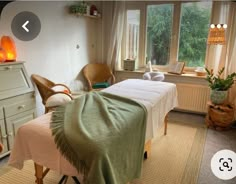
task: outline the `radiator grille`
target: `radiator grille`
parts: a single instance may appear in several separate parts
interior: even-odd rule
[[[206,86],[187,84],[177,83],[176,86],[177,86],[178,96],[178,101],[179,105],[177,109],[186,110],[202,113],[206,113],[207,111],[207,102],[209,99],[210,95],[210,91],[208,86]]]

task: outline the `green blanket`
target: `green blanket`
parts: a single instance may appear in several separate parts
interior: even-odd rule
[[[64,106],[58,107],[55,112],[53,112],[50,126],[54,137],[55,142],[60,151],[76,169],[84,174],[85,184],[125,184],[135,178],[140,177],[142,167],[145,138],[146,124],[146,110],[144,106],[132,100],[122,97],[102,92],[91,92],[85,95],[84,95]]]

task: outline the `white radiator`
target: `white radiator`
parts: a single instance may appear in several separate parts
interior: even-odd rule
[[[196,85],[189,84],[177,83],[178,99],[178,101],[179,105],[177,109],[196,112],[202,113],[206,113],[207,111],[207,101],[209,100],[210,96],[210,90],[208,86]]]

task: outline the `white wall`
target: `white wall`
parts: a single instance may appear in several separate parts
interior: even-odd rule
[[[76,2],[33,2],[28,1],[26,2],[13,2],[8,4],[3,10],[0,21],[0,36],[5,35],[10,35],[15,41],[18,55],[17,58],[18,61],[25,61],[25,66],[29,76],[34,73],[39,74],[57,83],[65,83],[73,90],[78,90],[83,88],[82,76],[80,72],[84,65],[90,62],[94,62],[101,59],[101,29],[102,31],[101,20],[84,17],[78,17],[68,13],[68,6]],[[11,22],[15,15],[23,11],[30,11],[37,15],[41,22],[41,31],[37,37],[33,40],[24,42],[16,38],[11,31]],[[37,105],[37,110],[38,114],[43,114],[43,107],[38,93],[36,93]],[[101,6],[101,2],[96,2],[97,7]],[[79,49],[75,48],[78,43]]]
[[[102,55],[103,61],[107,61],[106,60],[108,56],[108,52],[107,52],[109,49],[110,37],[112,36],[111,33],[113,17],[114,2],[112,1],[107,1],[102,3],[102,13],[103,11],[102,17],[103,15],[102,22]]]

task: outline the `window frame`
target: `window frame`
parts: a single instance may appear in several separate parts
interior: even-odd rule
[[[145,26],[144,20],[145,16],[144,17],[145,9],[143,5],[143,2],[126,2],[126,7],[125,24],[123,32],[124,34],[123,33],[121,52],[121,66],[123,69],[123,63],[122,61],[128,58],[125,58],[126,54],[126,34],[127,24],[126,20],[127,16],[127,11],[130,10],[139,10],[140,12],[140,22],[139,33],[138,54],[138,66],[139,66],[141,62],[143,65],[143,61],[142,58],[146,57],[142,54],[144,54],[143,50],[145,49],[145,46],[142,46],[144,45],[139,43],[145,43],[145,37],[144,39],[145,33],[144,29],[145,30],[144,26]],[[137,61],[136,64],[137,66]]]
[[[179,46],[180,33],[181,13],[181,7],[182,3],[188,3],[193,1],[186,1],[182,2],[170,1],[167,2],[163,1],[162,2],[156,1],[150,1],[148,2],[126,2],[126,16],[127,18],[127,11],[130,10],[140,10],[140,26],[139,31],[140,29],[139,38],[139,45],[138,64],[136,63],[138,66],[138,68],[142,68],[146,66],[146,55],[147,37],[146,32],[147,34],[147,29],[146,25],[147,21],[146,19],[147,15],[147,9],[148,5],[172,4],[173,6],[173,18],[171,35],[170,46],[170,58],[167,65],[153,65],[153,69],[158,68],[159,70],[166,71],[168,70],[168,64],[173,64],[178,62]],[[126,50],[125,52],[126,45],[125,47],[126,39],[126,18],[125,20],[124,32],[122,40],[121,59],[121,61],[125,60]],[[185,66],[183,70],[192,72],[194,71],[196,67],[191,67]],[[123,69],[123,62],[122,61],[121,64],[121,65]],[[205,61],[204,64],[206,62],[206,58],[205,57]],[[197,1],[195,2],[199,2],[201,1]],[[144,43],[146,44],[141,44]]]

